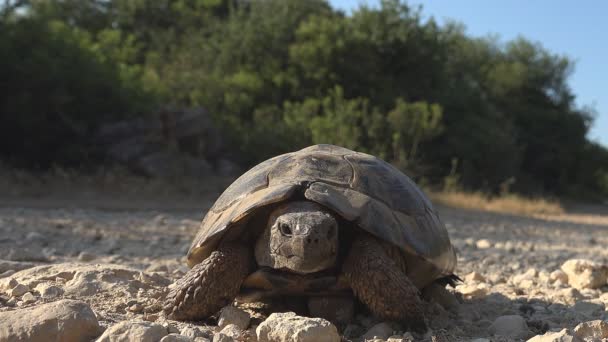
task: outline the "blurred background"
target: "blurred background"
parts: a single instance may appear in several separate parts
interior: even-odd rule
[[[600,43],[607,24],[598,16],[606,12],[589,4],[556,8],[552,2],[512,2],[508,5],[478,1],[448,2],[306,0],[6,0],[0,2],[0,157],[4,190],[16,185],[40,187],[60,177],[64,182],[81,179],[94,185],[133,179],[181,184],[186,178],[208,183],[216,177],[232,178],[263,159],[317,143],[331,143],[373,154],[395,164],[431,192],[477,194],[479,201],[511,196],[602,202],[608,198],[608,114],[600,78],[608,76],[601,58],[607,51]],[[475,201],[458,197],[455,201]]]

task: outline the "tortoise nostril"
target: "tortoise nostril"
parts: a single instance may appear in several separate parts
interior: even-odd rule
[[[306,241],[308,241],[306,242],[310,244],[311,243],[311,239],[309,238],[308,237]]]
[[[314,242],[317,243],[319,242],[319,239],[314,239]]]

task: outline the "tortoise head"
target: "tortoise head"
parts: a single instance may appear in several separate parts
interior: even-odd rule
[[[335,265],[338,251],[338,222],[331,212],[320,205],[309,201],[294,201],[281,205],[272,211],[264,231],[258,239],[255,248],[255,254],[258,265],[286,270],[301,274],[317,272],[327,269]]]

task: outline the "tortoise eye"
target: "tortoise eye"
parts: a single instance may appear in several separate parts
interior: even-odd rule
[[[287,236],[291,236],[292,235],[292,231],[289,225],[285,223],[280,223],[279,225],[279,229],[283,235]]]

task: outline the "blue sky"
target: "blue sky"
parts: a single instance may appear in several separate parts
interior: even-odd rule
[[[408,1],[410,5],[422,5],[425,18],[432,16],[442,24],[446,18],[462,22],[467,28],[467,32],[474,36],[484,36],[488,34],[498,34],[504,42],[521,35],[531,40],[539,42],[551,52],[565,55],[577,62],[569,83],[577,98],[577,104],[592,106],[597,112],[597,117],[588,137],[608,147],[608,82],[608,15],[608,1],[588,0],[571,1],[549,0],[510,0],[506,1],[470,0],[426,0]],[[348,11],[364,3],[374,6],[378,4],[379,0],[329,0],[333,6]]]

